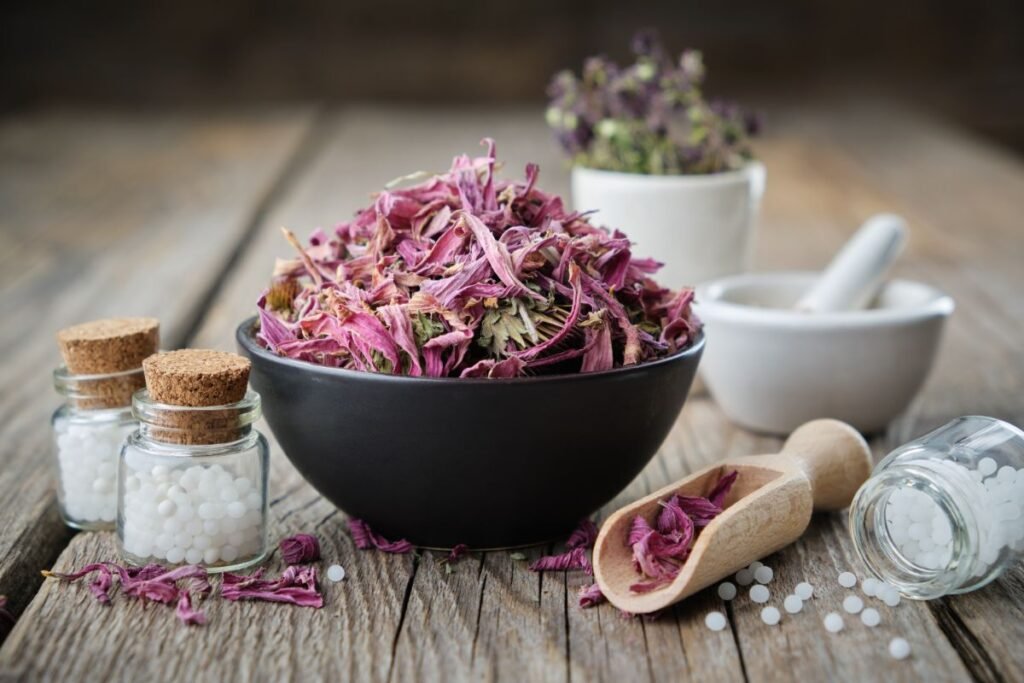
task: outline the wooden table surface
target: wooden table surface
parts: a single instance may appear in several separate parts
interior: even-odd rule
[[[296,109],[193,113],[49,111],[0,119],[0,485],[0,587],[18,620],[0,649],[0,674],[5,680],[204,681],[255,680],[849,680],[1024,680],[1024,574],[1019,567],[975,594],[880,608],[883,624],[871,630],[850,617],[840,635],[825,633],[820,619],[840,606],[837,572],[858,568],[841,514],[816,516],[804,538],[766,561],[776,569],[772,592],[781,597],[806,578],[820,589],[801,614],[768,628],[747,598],[730,604],[726,630],[705,629],[704,616],[722,604],[710,589],[652,621],[625,617],[608,605],[581,611],[574,596],[589,579],[580,573],[531,573],[507,552],[476,554],[447,573],[435,552],[398,556],[356,550],[337,510],[304,482],[276,446],[272,458],[271,537],[316,531],[326,558],[349,571],[343,584],[323,583],[326,604],[320,611],[276,604],[208,602],[208,626],[186,629],[168,610],[117,597],[109,608],[96,603],[84,586],[42,580],[39,571],[117,558],[112,533],[71,533],[58,521],[51,479],[49,414],[58,403],[48,375],[59,360],[53,333],[68,324],[107,315],[156,315],[162,320],[164,346],[232,347],[233,326],[249,314],[277,256],[290,253],[277,227],[304,232],[348,217],[383,182],[416,169],[443,170],[455,152],[475,152],[483,135],[495,136],[509,173],[519,173],[527,160],[541,163],[541,186],[567,194],[569,178],[537,110],[408,110],[356,107],[338,111]],[[896,274],[933,283],[954,295],[958,305],[930,380],[912,408],[872,441],[875,456],[960,414],[987,414],[1024,424],[1024,237],[1019,210],[1024,208],[1024,163],[993,146],[908,109],[878,105],[814,106],[769,112],[770,131],[757,147],[770,172],[756,259],[760,268],[820,268],[860,221],[877,210],[901,212],[912,226],[912,240]],[[707,394],[693,394],[659,455],[610,506],[620,505],[723,456],[775,451],[780,442],[731,426]],[[897,634],[911,641],[913,656],[899,663],[887,656],[887,642]],[[551,548],[526,550],[531,560]]]

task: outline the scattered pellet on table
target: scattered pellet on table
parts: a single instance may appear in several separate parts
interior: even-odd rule
[[[774,576],[773,570],[767,566],[763,565],[754,570],[754,577],[757,582],[763,584],[767,584],[771,582]]]
[[[754,580],[753,573],[749,568],[745,568],[738,571],[735,576],[737,584],[741,586],[746,586],[751,584]]]
[[[870,577],[863,580],[861,584],[861,589],[864,595],[870,597],[874,597],[878,595],[878,591],[882,584],[877,579]]]
[[[864,605],[863,601],[859,596],[853,595],[848,595],[843,601],[843,609],[850,614],[858,614],[863,609]]]
[[[810,583],[806,582],[800,582],[795,588],[795,594],[803,601],[810,600],[813,595],[814,589]]]
[[[712,611],[705,616],[705,624],[711,631],[721,631],[726,627],[727,621],[725,615],[718,611]]]
[[[880,614],[875,608],[866,608],[861,613],[861,620],[865,625],[873,628],[880,623]]]
[[[763,585],[758,584],[753,586],[750,590],[749,595],[751,600],[756,603],[762,604],[767,602],[770,597],[770,592],[768,588]]]
[[[799,596],[795,595],[789,595],[784,599],[783,606],[786,612],[792,614],[798,613],[802,610],[803,602]]]
[[[857,583],[857,579],[855,575],[851,572],[841,572],[838,577],[838,581],[841,586],[845,588],[850,588],[854,587]]]
[[[345,577],[346,573],[343,567],[337,564],[334,564],[329,567],[326,574],[328,579],[334,582],[341,582]]]
[[[757,569],[765,565],[759,560],[755,560],[747,567],[752,574],[756,573]]]
[[[717,591],[719,596],[722,600],[729,601],[735,598],[737,594],[737,587],[732,583],[727,581],[720,584]]]
[[[775,606],[769,606],[762,609],[761,614],[761,620],[768,625],[774,625],[778,624],[781,618],[781,613]]]
[[[832,633],[837,633],[843,629],[844,625],[842,617],[837,612],[831,612],[824,618],[823,622],[826,630]]]
[[[889,644],[888,649],[891,656],[896,659],[901,660],[906,658],[910,655],[911,649],[909,643],[903,638],[898,637],[892,639]]]

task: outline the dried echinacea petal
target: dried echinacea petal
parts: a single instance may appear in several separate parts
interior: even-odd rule
[[[593,575],[593,569],[587,552],[595,543],[598,531],[595,523],[588,518],[581,521],[577,529],[572,532],[566,542],[566,552],[556,555],[543,556],[529,565],[530,571],[554,571],[581,570]]]
[[[287,567],[279,579],[263,579],[263,570],[259,569],[250,575],[241,575],[228,572],[224,573],[220,591],[221,598],[232,601],[245,600],[255,600],[287,603],[307,607],[319,608],[323,606],[323,598],[318,589],[316,568],[312,566],[304,567],[295,565]]]
[[[191,595],[188,591],[181,591],[179,599],[175,611],[177,617],[184,625],[202,625],[206,623],[206,617],[204,613],[198,610],[194,610],[192,606]]]
[[[192,608],[191,593],[206,594],[211,590],[207,572],[202,566],[190,565],[169,569],[160,565],[152,564],[141,567],[127,567],[107,562],[90,564],[75,572],[65,574],[49,571],[42,571],[44,576],[72,582],[94,573],[96,577],[89,585],[90,590],[100,603],[110,604],[110,589],[113,584],[113,573],[118,574],[121,593],[141,600],[166,604],[177,603],[176,614],[186,624],[205,624],[205,616],[199,611]],[[184,588],[178,585],[180,581],[186,584]]]
[[[581,588],[578,596],[579,606],[584,609],[598,605],[606,600],[605,596],[598,585],[595,583]]]
[[[390,553],[403,554],[410,552],[413,548],[412,544],[404,539],[393,542],[374,532],[365,521],[351,517],[347,522],[351,535],[358,549],[375,549]]]
[[[635,593],[646,593],[663,587],[673,580],[688,557],[694,541],[702,529],[721,513],[723,501],[737,478],[737,471],[732,471],[718,480],[707,498],[676,494],[659,504],[661,508],[652,525],[644,516],[637,515],[631,524],[626,542],[631,547],[634,567],[644,579],[631,585],[630,590]]]
[[[591,224],[586,214],[570,211],[561,198],[537,188],[538,166],[529,164],[523,181],[497,180],[494,141],[486,139],[487,156],[455,158],[449,171],[410,186],[386,188],[351,220],[338,225],[331,235],[317,229],[305,247],[288,230],[285,235],[298,257],[278,261],[270,284],[258,301],[260,342],[274,353],[297,360],[359,371],[416,376],[505,379],[525,375],[600,371],[664,357],[693,345],[702,326],[692,310],[693,290],[674,292],[660,287],[650,276],[662,265],[650,259],[634,258],[626,235]]]
[[[320,547],[317,537],[311,534],[299,533],[281,540],[279,546],[283,560],[288,565],[306,564],[320,559]]]
[[[75,582],[82,578],[96,572],[96,578],[89,583],[89,589],[100,604],[110,604],[109,590],[112,584],[112,574],[106,563],[92,563],[75,572],[69,573],[60,573],[47,570],[42,571],[43,576],[49,578],[57,578],[63,581]]]

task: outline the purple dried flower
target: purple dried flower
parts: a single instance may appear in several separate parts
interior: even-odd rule
[[[373,548],[385,552],[399,554],[404,554],[409,552],[414,548],[409,541],[403,539],[398,541],[391,542],[373,531],[365,521],[351,517],[347,523],[351,534],[357,548],[364,550]]]
[[[599,586],[595,583],[581,588],[578,595],[578,602],[580,607],[586,609],[597,605],[603,603],[606,599]]]
[[[181,591],[179,599],[175,611],[177,617],[184,625],[201,625],[205,624],[207,620],[205,615],[202,611],[194,610],[192,606],[191,595],[188,591]]]
[[[465,544],[458,544],[452,548],[444,561],[448,564],[454,564],[464,557],[468,552],[468,546]]]
[[[550,100],[545,118],[574,164],[594,168],[645,174],[703,174],[739,169],[753,156],[748,139],[761,129],[755,120],[734,105],[706,101],[701,91],[705,70],[700,51],[686,50],[675,64],[668,56],[654,32],[642,31],[633,38],[634,64],[622,67],[601,56],[586,59],[580,77],[564,71],[556,75],[548,89]]]
[[[282,558],[287,565],[307,564],[320,559],[320,549],[317,536],[302,533],[282,539],[279,544]]]
[[[630,586],[630,590],[636,593],[646,593],[663,587],[674,579],[689,555],[693,543],[703,527],[712,521],[721,512],[725,497],[737,478],[738,472],[734,470],[718,479],[708,498],[675,494],[668,499],[659,503],[661,507],[653,526],[639,514],[632,521],[626,541],[632,550],[634,568],[644,579]]]
[[[581,521],[576,530],[574,530],[567,540],[565,544],[568,549],[583,548],[592,548],[596,540],[598,533],[598,529],[595,523],[591,519],[587,518]]]
[[[112,574],[106,563],[92,563],[75,572],[69,573],[59,573],[46,570],[42,571],[43,576],[49,578],[57,578],[63,581],[74,582],[95,572],[97,576],[89,585],[90,590],[96,599],[102,604],[110,604],[109,590],[112,584]]]
[[[249,576],[230,573],[224,573],[219,595],[225,599],[231,601],[252,600],[287,603],[305,607],[322,608],[323,598],[318,589],[316,570],[313,566],[306,567],[294,565],[287,567],[279,579],[263,579],[263,570],[259,569]]]
[[[626,236],[591,224],[585,214],[567,211],[562,199],[537,189],[537,165],[528,165],[524,181],[503,181],[493,175],[497,160],[493,142],[486,139],[487,155],[479,158],[457,157],[448,172],[411,187],[385,190],[352,220],[337,226],[331,238],[319,231],[304,249],[290,232],[286,236],[299,252],[298,257],[279,262],[269,289],[259,298],[260,340],[269,350],[286,357],[346,369],[415,376],[508,378],[545,373],[588,372],[653,360],[690,346],[701,326],[690,308],[690,289],[676,296],[649,278],[659,265],[649,259],[634,260]],[[637,94],[650,86],[599,61],[592,63],[593,78],[618,78],[623,108],[635,107]],[[571,120],[561,110],[554,112],[561,130],[574,136],[594,124]]]
[[[592,575],[593,570],[587,555],[587,548],[577,547],[559,555],[543,556],[529,565],[529,570],[537,572],[542,571],[554,571],[581,570]]]

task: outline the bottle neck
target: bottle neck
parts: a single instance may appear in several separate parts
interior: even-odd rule
[[[972,500],[972,488],[959,480],[957,472],[943,465],[942,461],[912,461],[904,463],[891,463],[872,476],[856,495],[849,512],[849,527],[857,553],[872,574],[900,590],[904,595],[919,599],[930,599],[965,590],[975,572],[980,550],[980,531],[974,509],[984,502]],[[948,553],[944,552],[940,561],[920,562],[920,556],[908,556],[891,518],[896,496],[905,495],[911,489],[919,499],[925,494],[934,504],[934,508],[948,519],[951,531]]]
[[[182,446],[202,446],[234,444],[256,437],[252,425],[261,415],[261,404],[259,396],[250,390],[241,401],[230,405],[193,407],[161,404],[152,400],[147,391],[143,390],[134,395],[132,411],[139,423],[139,435],[145,441]]]
[[[72,374],[66,366],[61,366],[53,371],[54,387],[61,396],[65,398],[69,409],[76,411],[113,411],[130,409],[134,392],[143,387],[145,383],[142,367],[125,371],[91,375]]]

